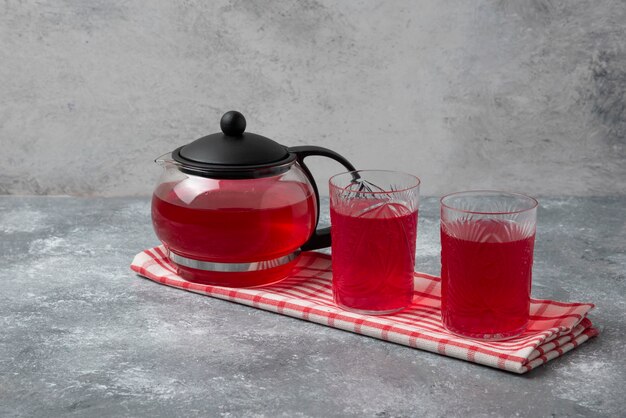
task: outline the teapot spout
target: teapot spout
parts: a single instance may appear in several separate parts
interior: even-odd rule
[[[169,164],[174,163],[174,161],[172,158],[172,153],[168,152],[156,158],[154,161],[161,166],[165,166]]]

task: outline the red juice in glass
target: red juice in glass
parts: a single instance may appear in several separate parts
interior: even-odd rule
[[[364,313],[382,314],[395,312],[410,305],[413,293],[413,278],[418,214],[417,210],[412,211],[402,204],[372,199],[352,200],[349,205],[331,205],[333,277],[333,292],[335,301],[339,306]]]
[[[502,339],[520,334],[528,326],[534,242],[535,236],[534,227],[522,226],[508,220],[496,219],[476,219],[474,220],[459,220],[442,224],[441,230],[442,296],[442,318],[446,327],[452,332],[475,338]]]

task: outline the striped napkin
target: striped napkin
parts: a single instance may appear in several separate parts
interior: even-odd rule
[[[548,300],[532,299],[530,308],[531,318],[527,331],[516,338],[497,342],[485,342],[455,336],[443,328],[440,316],[440,278],[422,273],[415,273],[415,288],[412,306],[398,313],[385,316],[371,316],[344,311],[335,305],[332,298],[331,283],[332,274],[330,256],[313,252],[303,252],[291,275],[281,282],[262,288],[230,288],[192,283],[178,276],[167,256],[164,247],[160,246],[142,252],[135,256],[131,268],[140,275],[158,283],[210,296],[384,340],[521,374],[562,355],[598,334],[597,330],[586,316],[594,305],[590,303],[565,303]]]

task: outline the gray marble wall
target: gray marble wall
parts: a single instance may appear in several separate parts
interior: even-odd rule
[[[503,188],[532,194],[591,195],[626,194],[626,2],[617,0],[385,1],[245,1],[241,0],[207,1],[3,0],[0,9],[0,194],[149,195],[160,170],[152,163],[154,157],[219,128],[219,116],[226,110],[237,109],[247,115],[249,129],[288,145],[313,144],[329,147],[349,157],[360,168],[393,168],[415,173],[423,179],[423,193],[433,195],[464,188]],[[320,179],[340,170],[338,166],[320,159],[313,164]]]

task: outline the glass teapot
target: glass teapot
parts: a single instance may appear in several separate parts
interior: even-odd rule
[[[314,154],[334,159],[351,171],[355,169],[348,160],[330,149],[314,146],[285,147],[266,137],[245,131],[246,121],[242,113],[231,111],[223,115],[220,125],[222,132],[205,136],[160,157],[155,161],[164,168],[152,197],[152,220],[156,234],[166,248],[169,259],[175,266],[179,275],[191,281],[208,284],[236,287],[261,286],[281,280],[288,275],[296,262],[301,250],[311,250],[330,246],[330,228],[316,229],[319,217],[319,193],[314,180],[303,159]]]

